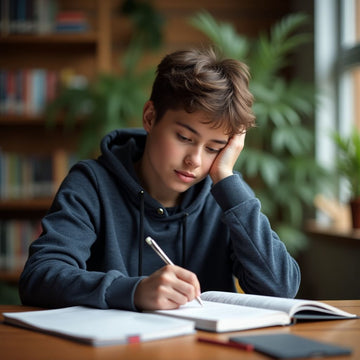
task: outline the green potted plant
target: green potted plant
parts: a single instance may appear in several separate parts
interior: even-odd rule
[[[315,107],[315,90],[313,84],[304,82],[294,77],[288,77],[285,69],[288,64],[290,55],[304,43],[311,41],[311,35],[300,31],[300,27],[307,21],[307,16],[300,13],[288,15],[271,28],[269,35],[261,35],[254,39],[238,34],[231,24],[218,22],[208,12],[200,12],[190,19],[191,24],[201,31],[227,56],[243,61],[249,66],[251,75],[250,88],[255,98],[253,109],[257,119],[257,127],[248,132],[244,150],[238,161],[237,167],[251,184],[262,203],[262,208],[282,240],[286,243],[289,250],[294,254],[306,247],[307,239],[304,230],[304,220],[313,205],[314,198],[325,181],[330,178],[316,162],[314,154],[314,130],[309,121]]]
[[[144,69],[140,67],[139,63],[145,52],[158,50],[163,42],[162,31],[164,21],[162,17],[150,3],[134,0],[127,0],[122,3],[119,11],[129,17],[133,25],[133,34],[123,57],[120,62],[121,74],[109,73],[99,73],[91,83],[80,86],[67,86],[61,89],[60,93],[53,102],[48,105],[46,113],[47,124],[51,126],[56,123],[57,117],[61,114],[65,129],[72,128],[80,121],[81,127],[81,134],[78,147],[78,156],[82,158],[94,155],[97,151],[100,139],[109,132],[117,128],[135,127],[141,125],[141,118],[143,105],[148,98],[149,88],[155,75],[155,69],[150,66]]]
[[[333,138],[338,150],[338,155],[336,163],[337,174],[345,178],[349,185],[349,202],[352,216],[353,228],[360,228],[360,131],[354,128],[352,132],[349,136],[344,136],[337,132],[333,133]]]
[[[59,114],[63,114],[64,129],[73,128],[76,123],[80,123],[82,129],[78,147],[78,156],[81,158],[94,155],[99,145],[100,139],[109,132],[117,128],[133,127],[140,126],[142,107],[147,99],[147,87],[150,86],[154,73],[153,69],[140,72],[135,71],[136,65],[140,55],[132,48],[129,48],[125,58],[124,72],[120,75],[112,74],[99,74],[94,81],[87,85],[82,87],[66,87],[61,90],[59,94],[53,102],[49,104],[46,111],[47,121],[50,126],[54,124]]]

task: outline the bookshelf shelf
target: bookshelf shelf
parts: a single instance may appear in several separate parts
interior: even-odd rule
[[[37,116],[17,115],[0,115],[0,126],[24,125],[37,125],[44,126],[45,122],[44,117],[42,116]]]
[[[36,198],[34,199],[18,199],[4,200],[0,200],[0,212],[11,212],[13,213],[27,211],[31,212],[32,211],[46,211],[50,206],[53,198]]]
[[[35,71],[42,71],[42,81],[40,86],[47,102],[55,93],[47,84],[54,79],[46,77],[54,72],[58,79],[69,71],[91,80],[100,72],[112,71],[113,57],[111,25],[114,18],[114,8],[120,4],[116,0],[49,0],[45,3],[57,2],[59,11],[82,12],[88,25],[87,29],[83,31],[66,32],[20,33],[11,30],[11,25],[4,30],[4,21],[0,22],[0,46],[1,50],[0,63],[0,80],[5,78],[5,87],[0,85],[0,184],[1,188],[0,199],[0,281],[16,283],[28,251],[20,256],[10,253],[8,258],[7,249],[21,245],[26,249],[29,243],[37,237],[40,230],[40,220],[51,205],[54,192],[68,172],[79,137],[82,122],[81,118],[74,128],[64,131],[63,119],[60,115],[53,127],[47,127],[44,111],[46,102],[42,102],[42,107],[34,109],[34,103],[29,100],[34,93],[34,87],[27,87],[32,83]],[[21,192],[22,197],[12,196],[13,184],[22,186],[24,182],[23,172],[17,173],[14,169],[25,169],[22,165],[24,161],[34,157],[39,160],[43,155],[51,157],[51,165],[46,166],[50,171],[51,192],[31,194],[27,197],[26,192]],[[8,4],[16,3],[20,7],[28,2],[16,0],[3,0]],[[28,232],[26,238],[19,238],[18,233]],[[23,189],[29,189],[29,181]],[[44,174],[48,170],[41,170]],[[15,165],[9,165],[8,161]],[[4,261],[4,250],[6,255]]]
[[[58,115],[56,119],[54,120],[55,124],[47,124],[47,121],[43,115],[30,115],[20,114],[4,115],[0,114],[0,127],[25,126],[30,126],[39,127],[47,129],[51,129],[55,126],[64,126],[64,118],[62,115]],[[76,120],[76,126],[82,126],[86,120],[85,116],[81,117],[79,116]]]
[[[12,283],[16,284],[17,283],[21,273],[21,269],[16,269],[18,270],[4,271],[0,270],[0,279],[5,282],[8,283]]]
[[[46,45],[53,45],[54,43],[58,44],[62,44],[66,45],[71,44],[96,44],[98,40],[98,36],[97,32],[85,32],[87,33],[72,34],[74,33],[58,34],[52,34],[16,35],[8,35],[0,37],[0,45],[13,44],[30,44],[28,43]]]

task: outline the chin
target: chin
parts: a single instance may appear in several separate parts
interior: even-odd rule
[[[192,187],[198,183],[196,182],[189,184],[183,184],[183,185],[178,187],[178,191],[182,193],[185,192]]]
[[[169,187],[175,192],[182,193],[187,191],[188,189],[194,185],[195,184],[176,184],[172,186]]]

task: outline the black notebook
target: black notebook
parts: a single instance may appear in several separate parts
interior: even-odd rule
[[[263,335],[242,336],[230,337],[231,342],[250,344],[254,346],[254,350],[272,357],[276,359],[293,359],[298,358],[321,357],[330,356],[351,355],[352,350],[349,348],[323,342],[317,341],[302,337],[290,334],[267,334]]]

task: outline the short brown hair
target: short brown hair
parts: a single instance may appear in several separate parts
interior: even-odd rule
[[[253,97],[248,87],[250,77],[248,67],[242,62],[232,59],[223,58],[213,48],[178,51],[165,56],[158,66],[157,73],[153,86],[150,99],[153,103],[157,114],[156,120],[161,119],[165,112],[170,109],[174,110],[183,109],[189,113],[197,111],[203,111],[209,115],[209,123],[213,123],[213,127],[220,127],[224,125],[227,133],[231,135],[243,132],[255,125],[255,117],[252,111]]]

